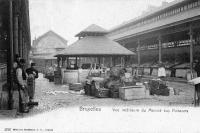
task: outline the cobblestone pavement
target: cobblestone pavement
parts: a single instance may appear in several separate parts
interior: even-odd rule
[[[194,87],[190,85],[183,83],[174,82],[170,82],[166,83],[171,87],[174,88],[179,91],[179,95],[161,96],[148,96],[147,98],[143,99],[127,101],[124,101],[120,99],[104,98],[96,98],[84,95],[77,92],[70,91],[67,85],[56,85],[52,82],[50,82],[46,79],[40,74],[40,78],[36,80],[36,86],[35,101],[39,101],[39,106],[33,108],[29,113],[24,115],[33,115],[41,113],[46,112],[60,108],[68,108],[78,106],[76,107],[83,106],[135,106],[165,106],[170,107],[168,106],[173,106],[177,107],[178,106],[189,107],[193,106],[192,102],[193,102]]]

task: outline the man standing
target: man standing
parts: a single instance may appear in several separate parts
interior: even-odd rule
[[[165,79],[166,75],[166,71],[163,63],[161,63],[159,64],[158,73],[158,77],[163,80]]]
[[[31,67],[27,69],[26,70],[27,75],[28,73],[28,77],[27,81],[28,87],[29,101],[30,103],[33,102],[35,91],[35,79],[38,78],[38,72],[35,68],[35,63],[31,63]]]
[[[27,105],[27,89],[26,78],[26,74],[24,69],[25,65],[25,61],[24,59],[20,59],[18,66],[16,70],[16,75],[17,81],[19,92],[19,97],[21,102],[20,103],[20,110],[21,108],[20,112],[27,113],[29,112],[29,109]]]
[[[200,84],[195,84],[195,97],[194,102],[195,100],[195,106],[196,104],[199,105],[200,99]],[[200,62],[198,59],[197,62],[194,68],[194,69],[197,73],[197,77],[200,77]],[[196,94],[197,96],[197,104],[196,101]]]

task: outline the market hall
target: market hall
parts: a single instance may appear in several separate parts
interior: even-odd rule
[[[180,81],[184,83],[180,86],[186,86],[188,80],[195,77],[196,72],[193,71],[193,67],[194,59],[199,58],[199,53],[198,49],[199,41],[199,9],[200,1],[195,1],[181,0],[169,3],[165,3],[160,7],[148,13],[108,31],[94,24],[88,27],[76,35],[79,40],[62,51],[57,51],[54,55],[57,59],[57,64],[53,75],[49,75],[45,72],[43,72],[44,77],[51,78],[50,82],[43,82],[60,89],[63,84],[67,86],[63,93],[67,96],[57,95],[61,98],[66,98],[72,91],[85,96],[84,98],[93,97],[98,98],[96,100],[101,101],[101,98],[108,98],[104,102],[114,98],[122,99],[122,103],[128,103],[134,105],[135,99],[139,100],[146,99],[155,99],[155,95],[161,96],[157,101],[168,99],[170,103],[183,104],[179,101],[186,99],[187,101],[186,106],[196,105],[196,96],[193,95],[193,85],[188,89],[181,90],[171,85],[170,80],[173,79],[173,82]],[[3,64],[1,68],[2,85],[1,98],[1,109],[17,108],[17,90],[13,91],[12,74],[12,65],[14,61],[14,55],[18,54],[29,62],[30,38],[28,0],[8,1],[1,0],[2,4],[2,10],[6,11],[7,15],[2,15],[3,23],[5,32],[1,31],[3,36],[1,39],[4,44],[1,49],[2,57],[1,63]],[[43,105],[41,100],[50,94],[62,93],[58,91],[50,92],[46,90],[39,95],[40,99],[35,99],[40,101],[39,106]],[[164,66],[166,69],[166,77],[159,79],[158,74],[159,68]],[[36,82],[36,91],[39,90],[40,78]],[[9,85],[5,87],[5,80]],[[175,74],[171,73],[175,68]],[[6,25],[9,21],[10,27]],[[55,86],[51,84],[54,80]],[[54,59],[52,55],[50,59]],[[11,104],[12,100],[15,104]],[[8,105],[16,105],[10,107]],[[8,59],[6,61],[4,57]],[[9,18],[5,16],[10,16]],[[176,78],[171,78],[171,76]]]
[[[200,1],[198,0],[191,1],[187,0],[181,0],[179,1],[174,1],[169,3],[163,2],[162,6],[155,9],[151,11],[144,12],[144,14],[136,18],[126,22],[110,30],[108,37],[120,43],[120,44],[136,53],[137,53],[137,57],[135,57],[133,62],[141,68],[140,73],[144,73],[148,75],[156,75],[156,73],[158,66],[159,62],[165,63],[166,67],[168,70],[168,76],[179,77],[191,79],[191,75],[193,67],[194,59],[198,59],[200,54],[199,53],[200,35],[199,30],[200,16],[199,18],[200,5]],[[152,74],[150,74],[150,68],[154,69]],[[170,73],[173,69],[176,73]]]

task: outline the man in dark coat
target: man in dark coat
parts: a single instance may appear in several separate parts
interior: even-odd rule
[[[194,69],[197,73],[197,77],[200,77],[200,61],[198,59],[197,62],[194,68]]]

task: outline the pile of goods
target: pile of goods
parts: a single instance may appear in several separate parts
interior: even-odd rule
[[[49,82],[53,82],[54,80],[54,68],[52,67],[48,67],[46,71],[45,78],[49,79]]]
[[[86,81],[85,85],[84,86],[84,90],[86,95],[93,96],[101,98],[105,98],[109,97],[109,90],[105,88],[104,87],[104,79],[99,77],[92,77],[94,78],[90,78],[90,80]]]
[[[116,76],[110,76],[110,78],[106,79],[104,82],[104,87],[109,89],[109,97],[112,98],[118,98],[119,96],[119,87],[123,85],[122,84],[120,81],[120,78]]]
[[[85,84],[84,86],[85,94],[90,96],[94,96],[100,98],[119,98],[120,96],[120,88],[128,86],[136,86],[136,81],[131,74],[132,73],[127,73],[125,69],[112,68],[111,70],[111,74],[110,74],[109,78],[106,78],[96,77],[96,75],[92,77],[88,77],[88,79]]]
[[[167,86],[165,81],[163,81],[159,79],[153,79],[149,81],[149,85],[150,95],[156,95],[169,96],[169,91],[170,91]]]

